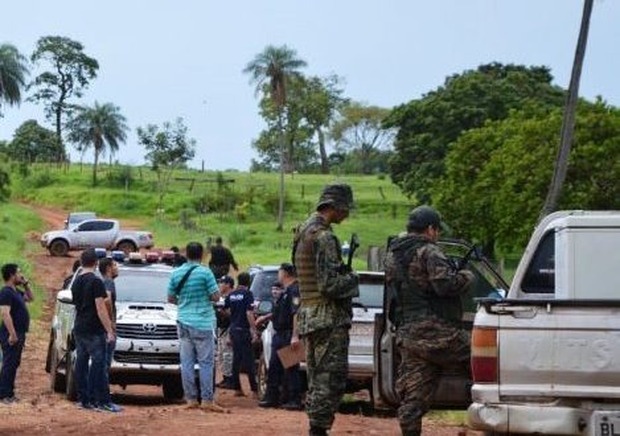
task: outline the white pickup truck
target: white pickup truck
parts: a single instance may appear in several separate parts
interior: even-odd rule
[[[620,434],[620,212],[566,211],[549,214],[536,228],[517,269],[506,300],[482,300],[475,318],[472,339],[472,403],[467,411],[470,427],[491,434],[535,434],[611,436]]]
[[[71,250],[82,250],[88,248],[100,248],[121,250],[127,253],[135,251],[141,248],[153,248],[153,237],[151,232],[143,231],[125,231],[120,229],[119,221],[110,219],[90,219],[81,222],[75,228],[48,232],[43,234],[40,241],[42,246],[48,249],[52,256],[64,256]]]

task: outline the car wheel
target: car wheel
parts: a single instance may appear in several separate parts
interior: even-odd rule
[[[137,247],[136,246],[133,242],[129,241],[121,241],[117,246],[117,250],[123,251],[127,256],[129,253],[137,251]]]
[[[162,386],[163,395],[166,400],[178,400],[183,398],[184,394],[181,377],[180,376],[176,377],[169,377],[164,380]]]
[[[58,372],[58,368],[60,361],[56,347],[51,342],[50,363],[50,386],[53,392],[61,393],[66,391],[67,387],[66,380],[66,376]]]
[[[69,401],[77,401],[77,384],[75,378],[75,356],[76,358],[75,350],[69,350],[66,354],[66,396]]]
[[[257,375],[258,393],[260,399],[264,398],[266,393],[267,387],[267,377],[268,373],[267,366],[265,360],[264,355],[260,355],[257,371]]]
[[[67,242],[63,240],[59,239],[53,241],[52,242],[49,247],[49,251],[52,256],[56,256],[60,257],[62,256],[66,256],[69,250],[69,247]]]

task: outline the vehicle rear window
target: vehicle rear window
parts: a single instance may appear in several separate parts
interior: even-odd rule
[[[163,303],[167,301],[167,290],[170,277],[170,273],[166,272],[142,271],[138,270],[132,271],[121,270],[118,277],[115,280],[117,296],[117,301],[122,302],[156,302]]]
[[[271,287],[277,280],[278,273],[277,269],[272,271],[261,271],[256,274],[253,278],[250,288],[255,300],[260,301],[271,301],[272,297],[271,292]]]
[[[529,265],[522,282],[522,291],[526,293],[532,293],[555,294],[555,231],[550,231],[544,235]]]
[[[382,281],[375,283],[360,283],[359,288],[360,295],[352,300],[355,302],[360,303],[369,308],[383,308],[383,296],[384,284]]]

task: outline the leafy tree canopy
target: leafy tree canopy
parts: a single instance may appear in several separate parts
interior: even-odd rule
[[[353,153],[354,158],[359,159],[359,171],[365,174],[385,170],[385,164],[380,164],[378,169],[376,163],[377,157],[390,155],[385,152],[391,150],[396,129],[383,127],[383,123],[390,113],[389,109],[373,106],[364,105],[358,102],[351,102],[341,106],[339,117],[332,126],[330,133],[331,137],[336,143],[336,150],[345,153]]]
[[[58,143],[54,132],[39,125],[36,120],[28,120],[16,129],[13,139],[6,150],[7,156],[16,161],[27,163],[40,162],[57,162],[65,160],[64,148]]]
[[[402,188],[404,192],[415,197],[421,202],[432,202],[431,188],[444,173],[444,159],[454,141],[464,132],[470,129],[483,126],[484,122],[505,119],[512,109],[519,109],[533,105],[547,107],[561,107],[564,101],[564,90],[552,84],[552,76],[548,68],[542,67],[491,63],[447,78],[444,85],[418,99],[395,108],[383,125],[398,129],[395,144],[395,152],[390,163],[392,180]]]
[[[485,245],[489,254],[495,249],[505,253],[522,250],[530,235],[546,195],[558,146],[562,112],[561,108],[545,109],[544,108],[513,111],[505,120],[489,121],[482,127],[465,132],[452,146],[445,160],[445,176],[433,188],[431,193],[437,200],[437,205],[458,235]],[[578,108],[574,147],[570,158],[565,190],[559,202],[562,209],[620,209],[620,110],[611,107],[600,101],[589,103],[582,101]]]
[[[163,199],[166,193],[170,178],[174,170],[186,163],[194,157],[195,153],[196,141],[188,136],[188,129],[181,118],[177,118],[176,123],[165,122],[161,128],[156,125],[148,125],[144,128],[138,128],[137,132],[140,144],[145,147],[146,151],[145,159],[150,162],[153,170],[157,173],[159,198],[159,207],[161,208],[163,204]]]
[[[44,65],[47,69],[37,76],[29,86],[36,89],[30,100],[45,104],[45,111],[48,119],[54,119],[58,141],[62,142],[63,115],[69,115],[75,107],[68,103],[72,97],[81,97],[84,91],[96,76],[99,68],[98,61],[85,54],[83,45],[79,42],[66,37],[56,36],[45,36],[38,40],[35,50],[31,56],[31,61],[36,64]]]

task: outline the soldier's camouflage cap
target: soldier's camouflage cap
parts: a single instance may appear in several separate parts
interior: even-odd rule
[[[328,205],[338,209],[343,209],[350,210],[354,208],[353,194],[350,186],[346,184],[331,184],[325,186],[320,196],[316,209],[319,210]]]

